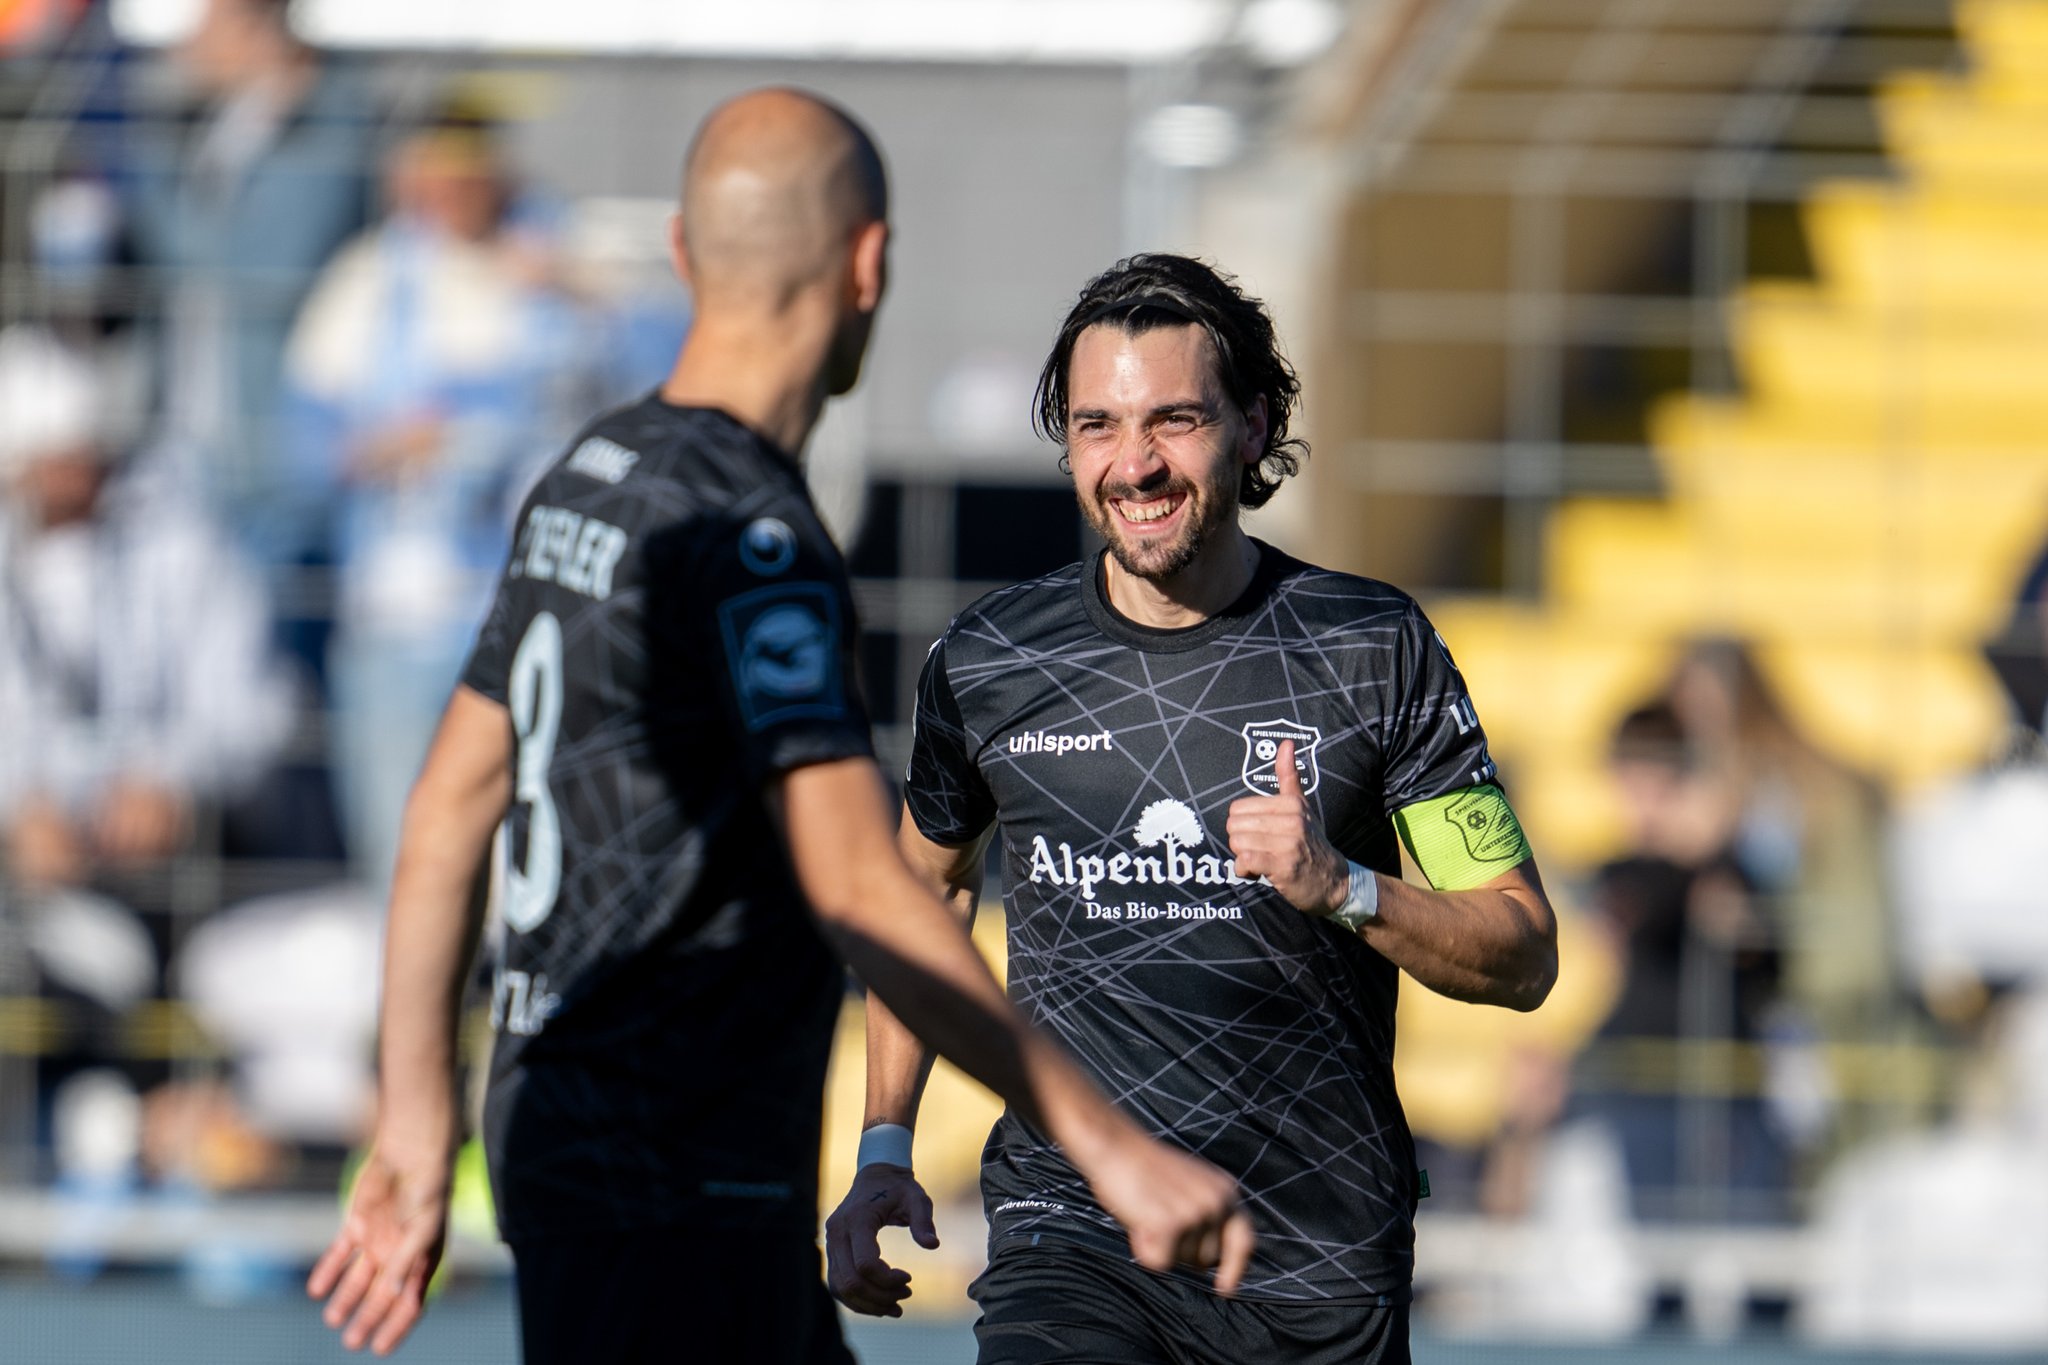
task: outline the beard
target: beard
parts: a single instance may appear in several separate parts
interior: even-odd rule
[[[1099,485],[1092,498],[1082,498],[1083,514],[1123,570],[1134,577],[1155,581],[1170,580],[1190,567],[1199,556],[1207,537],[1233,519],[1238,511],[1239,468],[1225,462],[1210,481],[1199,483],[1172,475],[1143,488],[1123,483]],[[1127,538],[1113,502],[1142,494],[1153,498],[1183,496],[1180,530],[1169,540],[1135,542]]]

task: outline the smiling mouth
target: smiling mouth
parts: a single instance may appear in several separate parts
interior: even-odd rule
[[[1127,499],[1115,499],[1114,505],[1120,516],[1128,522],[1142,525],[1166,519],[1179,509],[1186,497],[1185,493],[1175,493],[1163,497],[1142,501]]]

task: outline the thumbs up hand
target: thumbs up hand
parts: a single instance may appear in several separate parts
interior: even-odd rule
[[[1290,904],[1312,915],[1327,915],[1343,905],[1349,893],[1349,869],[1345,857],[1326,839],[1304,796],[1295,763],[1293,740],[1282,740],[1274,764],[1279,787],[1275,796],[1240,798],[1228,810],[1226,829],[1239,876],[1264,876]]]

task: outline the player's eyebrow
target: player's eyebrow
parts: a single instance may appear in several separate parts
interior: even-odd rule
[[[1210,414],[1212,407],[1199,397],[1173,400],[1156,405],[1145,414],[1145,420],[1156,420],[1167,417],[1189,413],[1205,416]],[[1115,420],[1118,415],[1106,409],[1092,407],[1071,409],[1068,416],[1069,423],[1091,420]]]

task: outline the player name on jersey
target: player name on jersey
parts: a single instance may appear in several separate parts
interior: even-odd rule
[[[603,521],[563,508],[543,504],[532,506],[509,565],[509,576],[551,582],[600,601],[611,595],[613,573],[628,544],[626,531]]]

